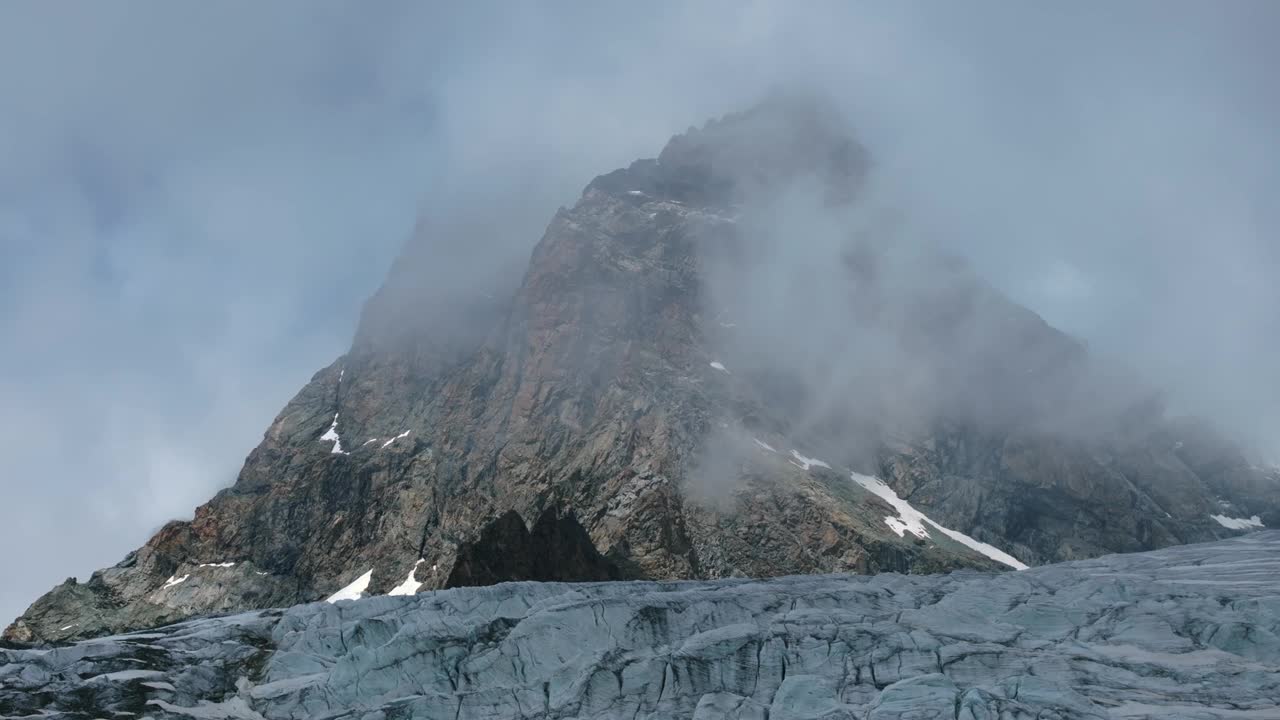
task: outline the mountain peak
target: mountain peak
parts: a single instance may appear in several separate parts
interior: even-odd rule
[[[573,208],[555,213],[515,292],[461,307],[445,289],[415,282],[412,263],[398,263],[385,287],[371,300],[351,351],[314,376],[276,418],[233,485],[196,510],[193,521],[171,523],[118,565],[49,591],[4,633],[7,640],[39,643],[149,626],[202,614],[295,604],[333,597],[516,579],[696,579],[840,572],[932,572],[964,567],[994,569],[1210,539],[1234,532],[1214,516],[1280,523],[1274,475],[1201,459],[1231,457],[1200,442],[1173,445],[1160,416],[1144,416],[1126,436],[1100,440],[1045,432],[1055,402],[1005,402],[995,394],[1064,399],[1079,387],[1068,373],[1081,349],[1025,309],[969,281],[940,293],[928,283],[907,293],[868,260],[827,279],[837,285],[832,306],[793,305],[750,343],[775,295],[751,298],[795,242],[788,226],[738,286],[739,307],[717,305],[712,279],[742,256],[759,220],[784,224],[794,217],[740,211],[795,187],[816,194],[808,208],[854,203],[872,165],[833,106],[807,96],[777,96],[672,139],[657,157],[596,178]],[[918,421],[904,434],[884,423],[884,407],[917,404]],[[810,346],[839,350],[807,354],[819,369],[800,381],[785,360]],[[1002,424],[979,422],[992,404],[1019,410]],[[803,299],[808,274],[785,281],[783,290]],[[824,317],[820,332],[803,332],[804,312]],[[874,332],[877,323],[893,325],[897,335]]]
[[[701,128],[692,127],[671,139],[655,160],[639,161],[628,168],[599,177],[588,188],[616,191],[637,191],[696,205],[724,205],[740,202],[754,194],[775,191],[782,184],[806,177],[822,184],[831,203],[851,202],[870,169],[869,153],[852,135],[849,125],[833,103],[817,95],[776,93],[749,109],[707,121]]]

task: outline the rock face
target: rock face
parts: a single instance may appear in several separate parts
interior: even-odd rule
[[[171,522],[121,563],[51,590],[4,632],[9,642],[50,642],[152,626],[199,615],[296,604],[321,599],[371,572],[368,594],[515,579],[692,579],[842,572],[934,572],[963,567],[992,569],[1228,537],[1236,533],[1210,515],[1280,524],[1280,478],[1202,427],[1175,424],[1144,399],[1121,403],[1101,388],[1081,346],[995,292],[950,260],[896,261],[892,238],[852,236],[821,269],[828,294],[809,303],[805,281],[776,296],[760,291],[785,249],[822,245],[785,224],[796,196],[835,220],[860,209],[872,172],[867,153],[822,103],[786,97],[674,138],[658,156],[594,179],[575,206],[555,213],[522,278],[503,292],[456,295],[415,282],[414,266],[430,259],[432,238],[419,238],[366,307],[350,352],[316,374],[274,421],[234,482],[184,521]],[[822,332],[799,333],[800,311],[829,319]],[[526,534],[538,553],[508,556]],[[797,312],[769,313],[799,296]],[[548,511],[573,523],[538,523]]]
[[[818,576],[700,582],[518,583],[246,613],[40,650],[0,650],[0,717],[23,716],[39,710],[47,717],[256,718],[639,718],[902,719],[1280,718],[1280,532],[1270,531],[1224,541],[1040,567],[1019,573],[956,572],[949,575]]]
[[[518,513],[510,510],[485,528],[477,540],[460,545],[446,584],[450,587],[480,586],[518,580],[554,581],[617,580],[623,575],[620,569],[597,551],[589,536],[571,513],[559,518],[554,510],[548,509],[529,530]]]

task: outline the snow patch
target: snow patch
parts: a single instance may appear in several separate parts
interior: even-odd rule
[[[197,720],[252,720],[263,717],[250,707],[244,697],[237,695],[225,701],[219,702],[212,702],[205,700],[199,700],[197,705],[191,706],[183,706],[172,704],[160,699],[150,699],[146,701],[147,705],[157,707],[171,715],[188,717]]]
[[[921,538],[930,538],[926,525],[931,526],[956,541],[989,558],[1019,570],[1026,570],[1028,566],[1006,553],[991,545],[979,541],[961,532],[945,528],[916,509],[907,501],[899,497],[894,490],[878,478],[851,472],[851,478],[864,489],[881,498],[898,512],[898,517],[887,516],[884,521],[901,538],[906,531]]]
[[[234,566],[237,564],[234,562],[224,562],[222,563],[206,563],[198,565],[198,567],[210,567],[229,568]]]
[[[989,544],[977,540],[963,533],[945,527],[926,517],[925,520],[931,525],[952,539],[989,558],[1018,570],[1027,570],[1028,566],[1012,556]]]
[[[407,430],[402,433],[390,439],[383,443],[381,447],[385,448],[392,444],[396,440],[401,439],[405,437],[410,434],[411,430]]]
[[[147,678],[153,678],[164,677],[162,671],[141,669],[134,669],[132,670],[125,670],[107,673],[88,678],[86,682],[104,681],[121,682],[127,682]]]
[[[763,441],[757,438],[753,438],[754,443],[762,449],[772,453],[777,453],[776,449],[771,446]]]
[[[161,589],[167,589],[177,585],[187,580],[191,576],[187,574],[180,577],[170,576],[163,585]]]
[[[723,364],[717,361],[710,362],[710,367],[717,370],[724,372],[728,374],[729,372]]]
[[[639,190],[628,190],[628,194],[632,196],[643,196],[645,193]]]
[[[347,586],[341,589],[326,599],[326,602],[335,603],[344,600],[358,600],[363,596],[371,580],[372,572],[372,568]]]
[[[72,628],[76,626],[75,622],[74,624],[67,625],[60,628],[59,627],[59,631],[65,631]]]
[[[877,478],[857,473],[851,473],[852,479],[864,489],[882,499],[899,513],[897,517],[890,516],[885,518],[885,522],[901,538],[906,531],[921,538],[930,538],[929,533],[925,526],[925,516],[904,500],[899,497],[894,490],[885,483]]]
[[[426,560],[420,558],[414,565],[404,582],[392,589],[388,594],[393,596],[402,595],[414,595],[424,583],[416,580],[416,571],[418,566]]]
[[[921,524],[910,523],[899,518],[886,516],[884,520],[889,527],[900,537],[904,536],[904,532],[909,532],[922,538],[928,538],[928,533]]]
[[[1249,518],[1232,518],[1222,515],[1213,514],[1209,516],[1214,520],[1224,527],[1235,530],[1246,530],[1252,528],[1265,528],[1259,516],[1255,515]]]
[[[321,441],[333,441],[334,445],[331,451],[332,454],[349,454],[342,450],[341,441],[337,429],[339,413],[335,413],[333,420],[330,427],[319,439]]]
[[[175,686],[170,683],[162,681],[154,681],[152,682],[145,682],[141,683],[143,686],[161,690],[165,690],[173,692],[177,692]],[[119,712],[114,714],[120,714]]]
[[[790,451],[793,458],[790,462],[803,470],[807,471],[814,466],[831,469],[831,466],[826,462],[805,456],[794,449]]]

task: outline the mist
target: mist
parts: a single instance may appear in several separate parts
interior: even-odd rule
[[[873,163],[872,212],[832,220],[816,211],[803,189],[782,196],[762,227],[804,222],[808,241],[768,246],[793,280],[824,264],[847,226],[880,228],[889,216],[904,247],[932,246],[965,259],[972,273],[1083,343],[1092,355],[1128,368],[1164,393],[1171,411],[1205,415],[1273,460],[1280,459],[1280,307],[1280,197],[1280,93],[1273,79],[1280,11],[1273,3],[1148,2],[1021,6],[1005,3],[729,3],[566,6],[229,2],[198,7],[9,5],[0,16],[0,245],[7,261],[0,266],[0,424],[7,462],[0,488],[7,536],[25,541],[1,559],[0,615],[13,616],[54,583],[115,562],[167,519],[184,516],[233,477],[273,416],[313,372],[349,348],[361,310],[391,268],[447,299],[511,283],[557,207],[571,204],[592,177],[658,152],[671,135],[752,104],[776,88],[804,88],[830,98]],[[831,355],[816,344],[797,357],[817,374]],[[818,312],[805,321],[817,327],[843,318]]]

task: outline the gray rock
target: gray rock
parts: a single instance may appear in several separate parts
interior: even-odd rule
[[[517,583],[301,606],[189,621],[151,631],[87,640],[51,648],[0,650],[0,717],[265,719],[290,718],[518,718],[875,719],[1278,718],[1280,708],[1280,532],[1270,531],[1228,540],[1042,567],[1018,573],[955,572],[947,575],[812,576],[694,582]]]

